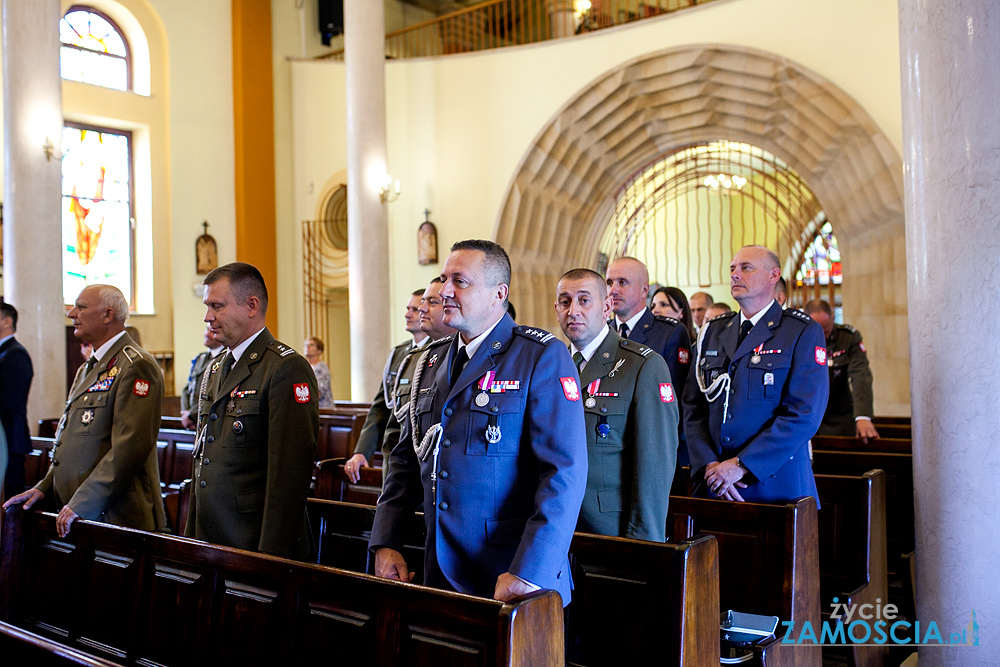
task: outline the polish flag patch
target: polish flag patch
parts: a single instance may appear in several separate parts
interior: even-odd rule
[[[673,389],[671,383],[659,383],[659,389],[661,402],[666,403],[672,403],[675,399],[675,394]]]
[[[141,397],[146,397],[149,393],[149,382],[139,379],[138,378],[135,382],[133,390],[134,395]]]
[[[859,343],[859,347],[862,352],[865,353],[867,352],[865,345],[863,343]]]
[[[572,377],[562,377],[560,380],[564,394],[567,400],[572,401],[576,401],[580,400],[580,393],[576,378]]]
[[[688,365],[690,361],[690,350],[686,348],[678,348],[678,363]]]
[[[827,362],[827,353],[826,348],[817,346],[815,349],[815,360],[817,364],[826,366]]]
[[[310,400],[310,391],[308,383],[293,384],[294,392],[294,397],[297,403],[308,403]]]

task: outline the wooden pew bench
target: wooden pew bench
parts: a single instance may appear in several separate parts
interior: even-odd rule
[[[3,658],[4,664],[17,665],[29,665],[33,667],[62,667],[68,665],[79,665],[89,667],[121,667],[121,663],[96,658],[78,650],[16,627],[8,623],[0,622],[0,654]]]
[[[663,665],[718,666],[719,646],[718,553],[714,537],[703,535],[674,545],[576,533],[570,548],[575,597],[566,615],[567,664],[583,666],[616,666],[622,664],[638,664],[653,652]],[[318,560],[322,564],[361,571],[371,567],[368,556],[368,540],[376,511],[374,506],[310,499],[306,505],[319,548]],[[412,571],[422,578],[425,534],[423,516],[417,513],[406,525],[403,555]]]
[[[763,642],[755,648],[755,662],[747,664],[770,665],[774,664],[819,667],[822,663],[822,652],[818,647],[785,645],[781,643],[785,628],[780,622],[792,621],[795,628],[801,628],[807,620],[815,630],[820,627],[820,576],[817,516],[815,500],[809,496],[784,505],[733,502],[671,496],[667,524],[675,542],[700,533],[714,534],[719,544],[720,609],[779,617],[776,639]]]
[[[54,514],[7,509],[0,548],[0,620],[92,656],[127,665],[315,665],[318,656],[335,654],[339,665],[564,665],[563,612],[558,593],[543,590],[514,603],[503,603],[220,546],[78,520],[66,539],[56,537]]]
[[[833,597],[845,605],[885,604],[889,601],[886,565],[886,548],[885,475],[882,470],[872,470],[859,477],[816,474],[815,478],[822,507],[818,512],[820,563],[821,608],[824,620],[829,619]],[[840,650],[823,648],[832,657],[847,652],[849,664],[855,667],[881,667],[886,659],[886,646],[850,646]]]
[[[55,440],[50,437],[33,437],[31,439],[33,450],[26,455],[25,464],[25,482],[26,488],[31,488],[45,477],[50,466],[52,452]]]
[[[365,419],[365,414],[354,413],[356,414],[321,414],[316,450],[314,454],[315,461],[334,458],[350,458],[359,439]]]
[[[359,470],[360,479],[357,483],[352,483],[348,478],[344,470],[346,458],[336,458],[318,461],[314,468],[314,485],[312,497],[321,499],[372,505],[376,505],[382,489],[382,468],[363,466]]]

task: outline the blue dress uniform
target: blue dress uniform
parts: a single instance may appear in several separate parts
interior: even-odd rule
[[[692,343],[686,327],[677,319],[654,315],[648,308],[628,335],[628,339],[651,348],[662,356],[667,364],[674,387],[681,389],[686,385],[690,367]],[[680,421],[678,425],[679,445],[677,455],[677,467],[688,465],[688,455],[683,428],[683,407],[680,406]]]
[[[449,381],[452,362],[458,352],[458,340],[448,336],[430,344],[418,363],[411,392],[410,413],[403,421],[400,443],[392,450],[390,472],[378,504],[370,544],[371,551],[383,546],[402,551],[402,522],[422,500],[427,531],[423,583],[492,598],[498,576],[508,571],[538,586],[559,591],[565,605],[570,602],[571,580],[567,555],[585,491],[587,479],[587,454],[583,407],[576,369],[565,347],[550,333],[517,325],[505,314],[463,369],[454,386]],[[414,426],[418,442],[433,441],[440,424],[439,447],[430,446],[423,458],[414,451]]]
[[[704,466],[713,461],[721,461],[737,456],[751,473],[742,480],[750,485],[738,491],[747,502],[784,502],[803,496],[818,497],[808,453],[808,441],[816,433],[824,414],[829,392],[825,340],[822,328],[807,315],[797,310],[784,311],[774,301],[763,318],[754,326],[741,344],[737,346],[740,323],[739,313],[726,313],[711,320],[699,346],[696,370],[689,379],[684,391],[685,427],[693,472],[700,483],[696,487],[696,495],[709,496],[703,481]],[[699,376],[706,388],[718,381],[711,402],[699,386]]]

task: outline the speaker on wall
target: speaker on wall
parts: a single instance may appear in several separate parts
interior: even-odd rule
[[[343,11],[343,0],[318,0],[318,8],[319,28],[322,38],[322,44],[329,46],[332,37],[342,34],[344,26]]]

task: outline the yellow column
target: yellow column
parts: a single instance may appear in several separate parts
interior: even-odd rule
[[[236,254],[237,260],[253,264],[261,271],[269,290],[270,304],[266,318],[267,326],[277,337],[277,284],[274,131],[271,17],[270,0],[232,0],[233,86],[234,90]]]

